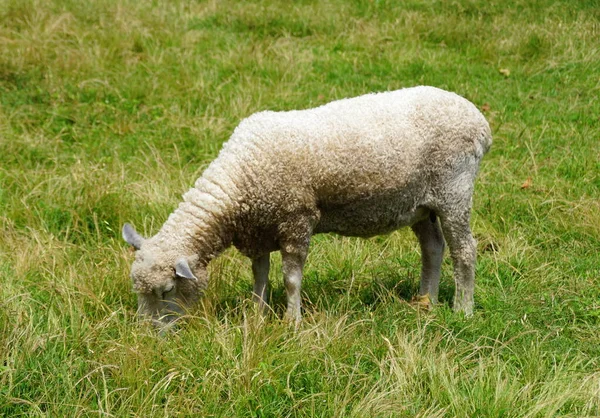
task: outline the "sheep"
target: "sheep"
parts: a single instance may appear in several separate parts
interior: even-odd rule
[[[482,157],[490,148],[492,141],[490,128],[485,118],[471,102],[453,93],[432,87],[420,86],[335,101],[313,109],[280,112],[266,111],[254,114],[242,121],[222,148],[218,156],[206,169],[156,235],[146,240],[129,224],[123,225],[123,238],[136,249],[131,275],[140,313],[160,324],[167,324],[195,302],[207,287],[207,263],[232,244],[252,261],[253,298],[263,311],[267,306],[270,252],[280,250],[287,301],[286,317],[297,322],[301,320],[301,281],[312,234],[331,232],[346,236],[368,237],[389,233],[406,225],[412,228],[420,243],[422,267],[418,300],[425,305],[437,303],[442,258],[446,239],[453,263],[455,285],[454,310],[469,315],[473,313],[474,273],[476,257],[476,242],[470,230],[470,216],[474,183]]]

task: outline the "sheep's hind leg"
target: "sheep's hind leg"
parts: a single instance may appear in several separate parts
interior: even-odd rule
[[[253,299],[256,303],[261,313],[265,315],[268,310],[268,280],[270,265],[270,254],[268,253],[252,260],[252,270],[254,278]]]
[[[457,312],[463,312],[467,315],[473,314],[474,300],[474,283],[476,256],[476,242],[472,235],[469,224],[470,212],[470,208],[459,214],[454,213],[447,215],[441,215],[441,224],[444,236],[448,244],[453,263],[455,284],[454,309]]]
[[[438,300],[439,284],[444,247],[444,238],[440,226],[439,221],[432,211],[430,216],[418,222],[411,227],[420,242],[422,265],[419,295],[416,301],[418,305],[430,309],[432,304],[436,304]]]

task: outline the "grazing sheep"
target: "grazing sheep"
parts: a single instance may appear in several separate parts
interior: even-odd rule
[[[194,303],[207,285],[207,263],[232,244],[252,260],[255,301],[264,309],[267,302],[270,252],[281,250],[287,301],[287,317],[297,321],[301,318],[301,289],[302,273],[312,234],[325,232],[364,237],[387,233],[409,225],[418,238],[422,253],[422,268],[419,295],[423,303],[436,303],[445,236],[453,262],[456,288],[453,308],[468,315],[473,311],[474,272],[476,256],[476,243],[471,234],[469,223],[474,183],[481,159],[492,144],[490,126],[473,104],[458,95],[435,88],[422,86],[340,100],[313,109],[283,112],[259,112],[242,121],[220,152],[155,236],[144,240],[128,223],[123,226],[123,238],[137,249],[131,273],[134,289],[137,293],[140,313],[167,323],[186,306]]]

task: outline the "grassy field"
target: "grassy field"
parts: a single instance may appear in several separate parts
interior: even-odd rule
[[[0,0],[0,416],[93,416],[514,417],[600,417],[600,3],[592,0],[325,1],[278,2],[107,0]],[[249,261],[231,249],[211,264],[212,278],[205,301],[177,333],[165,339],[135,321],[136,299],[128,279],[132,253],[119,234],[123,222],[133,222],[145,236],[155,233],[239,122],[254,111],[306,108],[344,97],[423,84],[456,91],[474,102],[488,116],[495,143],[483,162],[476,189],[472,225],[479,242],[475,316],[468,318],[452,313],[451,262],[444,261],[440,305],[428,314],[414,310],[408,302],[416,294],[420,269],[418,245],[409,229],[367,240],[322,235],[314,238],[304,281],[305,319],[297,332],[280,319],[285,298],[278,255],[272,273],[273,316],[261,322],[249,301],[252,287]]]

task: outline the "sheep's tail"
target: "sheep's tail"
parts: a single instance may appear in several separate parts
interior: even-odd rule
[[[483,123],[476,142],[476,154],[478,158],[482,158],[490,149],[493,141],[492,136],[491,130],[487,121],[484,119]]]
[[[488,152],[490,149],[493,141],[492,136],[491,130],[488,123],[486,123],[482,137],[481,136],[480,141],[483,147],[484,153],[484,154]]]

